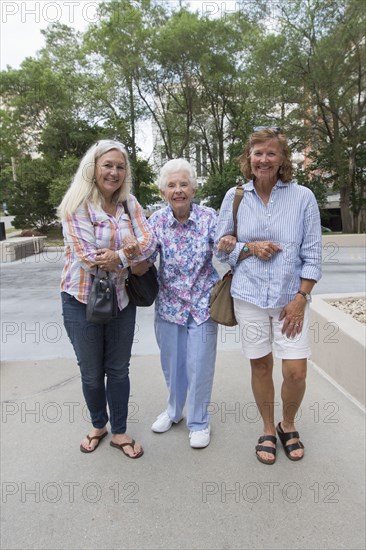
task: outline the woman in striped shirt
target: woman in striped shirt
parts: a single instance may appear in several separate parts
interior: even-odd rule
[[[61,289],[64,324],[75,351],[81,374],[83,392],[90,415],[93,427],[80,444],[80,450],[84,453],[93,452],[108,432],[106,425],[110,420],[112,435],[110,445],[123,451],[129,458],[137,458],[143,455],[143,448],[126,434],[126,426],[130,389],[129,368],[135,325],[136,307],[129,302],[125,287],[128,266],[132,266],[134,273],[143,274],[149,267],[145,260],[154,252],[156,245],[154,236],[147,224],[142,207],[130,193],[131,185],[131,171],[126,150],[120,142],[109,140],[102,140],[93,145],[83,157],[71,185],[59,207],[59,213],[62,221],[65,244],[65,261],[61,282]],[[118,305],[118,316],[105,325],[88,322],[86,318],[86,307],[92,284],[93,277],[98,267],[111,273],[116,286]],[[126,213],[122,203],[127,199],[131,220]]]
[[[304,447],[295,428],[295,418],[304,394],[308,358],[310,354],[308,338],[310,292],[321,276],[321,230],[319,210],[315,197],[309,189],[292,181],[292,169],[291,156],[286,137],[279,128],[267,127],[257,127],[251,135],[240,159],[242,173],[250,181],[244,185],[244,195],[237,213],[237,238],[233,237],[233,222],[232,207],[235,188],[228,190],[221,207],[216,237],[217,255],[220,260],[229,263],[234,270],[231,292],[234,299],[235,313],[240,327],[243,351],[250,360],[252,372],[252,387],[256,402],[263,419],[264,431],[256,447],[256,455],[259,461],[268,464],[274,464],[276,457],[276,430],[274,422],[274,388],[272,376],[273,366],[272,346],[277,357],[282,360],[283,381],[281,390],[282,404],[282,421],[277,424],[277,432],[288,458],[294,462],[304,457]]]

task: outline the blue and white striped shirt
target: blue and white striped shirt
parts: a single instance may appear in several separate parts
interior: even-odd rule
[[[220,261],[228,263],[234,270],[231,292],[233,297],[252,303],[262,308],[270,308],[283,307],[293,299],[300,286],[301,278],[318,281],[321,277],[321,254],[322,250],[320,213],[315,197],[311,190],[294,182],[285,183],[279,179],[272,190],[268,204],[266,206],[257,193],[252,180],[244,185],[244,196],[239,206],[237,218],[237,245],[230,255],[217,251],[216,245],[222,236],[234,233],[232,209],[235,187],[227,192],[221,207],[215,239],[215,254]],[[238,262],[239,255],[244,245],[254,241],[271,241],[280,246],[282,250],[274,255],[270,261],[262,261],[254,255]]]

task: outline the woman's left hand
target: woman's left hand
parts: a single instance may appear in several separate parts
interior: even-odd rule
[[[97,255],[95,260],[95,264],[103,270],[110,272],[117,272],[120,264],[120,258],[117,252],[106,248],[97,250]]]
[[[135,237],[131,236],[128,236],[123,239],[122,245],[123,243],[123,247],[122,249],[127,259],[130,261],[132,260],[141,253],[139,243]]]
[[[294,338],[298,334],[300,334],[303,328],[304,314],[306,303],[305,299],[300,300],[296,297],[286,305],[283,309],[279,317],[279,321],[284,320],[282,331],[283,335],[285,333],[288,338]]]

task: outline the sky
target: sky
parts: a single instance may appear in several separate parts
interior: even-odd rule
[[[23,60],[27,57],[34,57],[38,51],[45,45],[41,30],[46,28],[51,23],[59,22],[73,27],[81,31],[86,30],[88,24],[98,21],[97,7],[101,0],[90,1],[86,0],[42,0],[38,1],[28,0],[3,0],[0,5],[1,21],[1,49],[0,58],[2,71],[9,65],[13,68],[18,68]]]

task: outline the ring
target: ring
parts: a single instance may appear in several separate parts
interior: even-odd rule
[[[268,258],[271,258],[272,256],[272,255],[270,252],[268,255]]]
[[[296,327],[300,326],[300,323],[296,323],[295,326]]]

